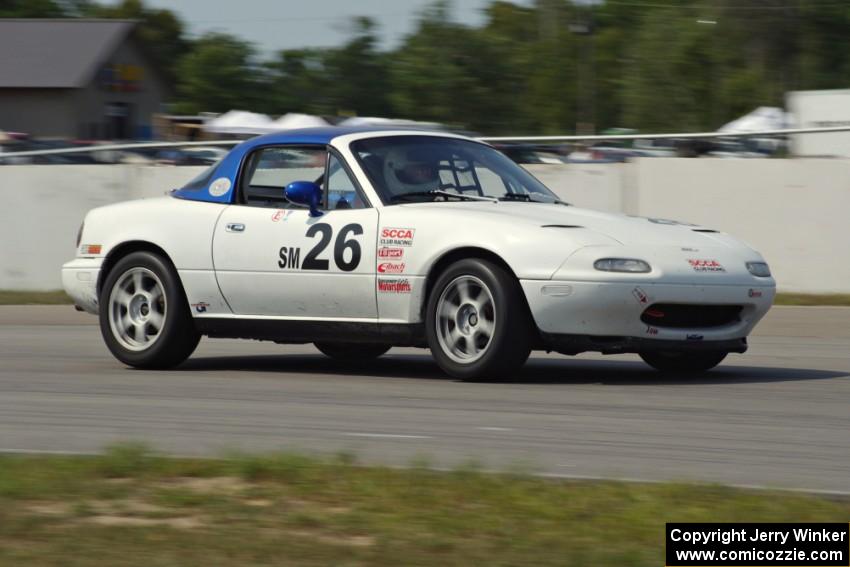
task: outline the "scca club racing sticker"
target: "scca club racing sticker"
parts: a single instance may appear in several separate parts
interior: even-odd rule
[[[695,272],[725,272],[725,268],[716,260],[712,259],[688,259],[689,264]]]
[[[379,279],[377,284],[379,293],[402,294],[410,294],[412,291],[412,287],[408,278],[399,278],[397,279]]]
[[[412,246],[414,237],[415,229],[407,228],[382,228],[381,230],[379,242],[380,246],[395,247],[408,247]]]
[[[217,197],[221,196],[225,194],[230,190],[231,186],[231,182],[229,178],[224,177],[220,177],[213,181],[209,188],[209,192],[211,196]]]

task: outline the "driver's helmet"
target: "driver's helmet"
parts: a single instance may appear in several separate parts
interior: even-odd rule
[[[395,194],[407,193],[437,189],[439,185],[439,173],[438,160],[426,150],[419,148],[397,148],[389,151],[384,160],[384,176],[389,189]]]

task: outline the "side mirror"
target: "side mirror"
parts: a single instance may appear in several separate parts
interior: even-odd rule
[[[284,196],[291,203],[309,208],[309,213],[311,217],[323,216],[323,212],[319,210],[322,196],[322,191],[319,185],[310,181],[294,181],[286,186],[284,190]]]

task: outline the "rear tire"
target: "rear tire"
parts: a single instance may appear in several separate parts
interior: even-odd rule
[[[499,265],[483,259],[463,259],[452,264],[438,276],[429,296],[425,313],[427,341],[433,356],[442,370],[453,377],[471,381],[505,377],[519,370],[529,356],[535,330],[519,283],[512,274]]]
[[[392,345],[362,343],[364,344],[352,343],[318,342],[313,344],[320,352],[333,359],[346,362],[360,362],[375,359],[386,353]]]
[[[639,353],[640,357],[648,364],[660,372],[698,373],[707,371],[718,365],[729,354],[725,352],[686,352],[664,351],[649,351]]]
[[[99,318],[101,333],[108,348],[117,359],[130,366],[146,369],[166,369],[176,366],[190,356],[197,346],[201,336],[194,324],[185,295],[176,272],[169,262],[158,255],[148,252],[134,252],[120,259],[107,275],[101,290],[99,300]]]

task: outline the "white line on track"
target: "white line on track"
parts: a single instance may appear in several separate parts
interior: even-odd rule
[[[371,433],[350,433],[346,432],[341,435],[357,437],[382,438],[388,438],[411,439],[431,439],[431,436],[417,435],[391,434]]]

